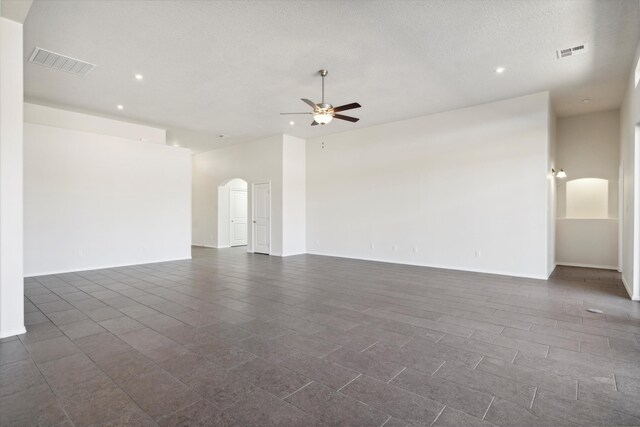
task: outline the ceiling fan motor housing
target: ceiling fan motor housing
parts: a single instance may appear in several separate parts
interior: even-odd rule
[[[324,103],[320,103],[316,105],[317,111],[328,111],[333,109],[333,106],[330,104]]]

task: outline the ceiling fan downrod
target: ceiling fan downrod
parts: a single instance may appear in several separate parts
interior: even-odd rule
[[[324,69],[319,70],[319,72],[322,78],[322,99],[321,103],[324,104],[325,102],[325,88],[324,79],[327,74],[328,74],[328,70]]]

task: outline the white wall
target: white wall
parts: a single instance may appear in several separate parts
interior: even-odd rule
[[[248,182],[249,215],[251,215],[252,199],[252,184],[271,182],[271,255],[283,255],[282,174],[282,136],[278,135],[268,138],[234,145],[199,154],[193,156],[193,241],[194,245],[217,247],[219,238],[218,225],[218,186],[233,178],[240,178]],[[248,251],[252,247],[251,233],[248,235]]]
[[[568,174],[567,179],[556,179],[558,186],[558,209],[556,254],[557,264],[616,269],[618,265],[618,234],[617,225],[618,211],[619,141],[620,118],[619,109],[588,114],[559,118],[557,124],[557,147],[556,164]],[[598,207],[594,198],[590,206],[580,205],[581,213],[572,212],[571,197],[567,198],[567,188],[572,185],[580,187],[586,178],[595,178],[608,181],[608,198],[605,203],[607,208],[603,215],[595,215]],[[602,216],[606,219],[593,219],[585,220],[584,217],[592,218],[596,216]]]
[[[305,140],[283,134],[283,221],[285,225],[283,229],[283,246],[285,250],[284,255],[302,254],[306,252],[306,146]]]
[[[573,218],[571,219],[558,219],[557,232],[557,244],[558,264],[565,265],[595,268],[617,269],[618,255],[618,219]]]
[[[145,142],[160,144],[166,144],[166,130],[112,119],[106,118],[30,103],[24,103],[24,113],[26,118],[33,118],[40,124],[61,128],[77,130]]]
[[[0,17],[0,338],[24,333],[23,276],[23,133],[22,127],[23,81],[23,27],[21,23]]]
[[[551,104],[550,98],[548,110],[549,115],[548,134],[547,159],[547,165],[546,169],[547,177],[547,210],[546,214],[547,244],[547,277],[552,274],[556,266],[556,233],[557,193],[557,184],[552,170],[556,169],[557,143],[557,121],[555,113]]]
[[[233,189],[248,191],[248,186],[246,181],[235,177],[225,184],[218,187],[218,241],[216,247],[221,248],[229,247],[231,238],[230,233],[230,191]],[[249,223],[247,225],[249,228]]]
[[[312,253],[542,278],[548,277],[549,215],[552,210],[547,170],[551,160],[549,93],[540,93],[499,102],[316,138],[307,142],[307,252]]]
[[[613,110],[559,118],[557,122],[557,135],[558,139],[556,160],[559,167],[564,169],[568,176],[566,180],[582,178],[599,178],[617,182],[618,178],[620,113],[617,109]]]
[[[26,276],[190,258],[191,218],[191,156],[189,150],[84,131],[39,124],[39,115],[28,109],[25,118],[25,272]]]
[[[621,117],[620,124],[620,161],[622,165],[622,205],[620,234],[622,254],[621,259],[623,281],[629,293],[634,300],[640,300],[640,255],[640,244],[633,241],[638,242],[639,232],[638,227],[633,225],[635,217],[636,224],[640,224],[640,213],[634,206],[638,206],[640,201],[634,197],[635,188],[638,184],[634,182],[634,158],[638,144],[636,140],[636,126],[640,124],[640,86],[636,86],[634,72],[640,53],[640,45],[635,56],[633,68],[630,72],[628,87],[620,112]]]

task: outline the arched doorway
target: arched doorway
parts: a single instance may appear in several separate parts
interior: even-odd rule
[[[248,182],[240,178],[233,178],[223,182],[218,188],[218,248],[246,246],[248,241]]]

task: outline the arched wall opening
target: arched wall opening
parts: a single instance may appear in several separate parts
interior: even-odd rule
[[[241,178],[232,178],[224,181],[218,186],[218,235],[217,248],[224,248],[240,246],[244,246],[248,245],[249,225],[248,194],[248,185],[247,181]]]

